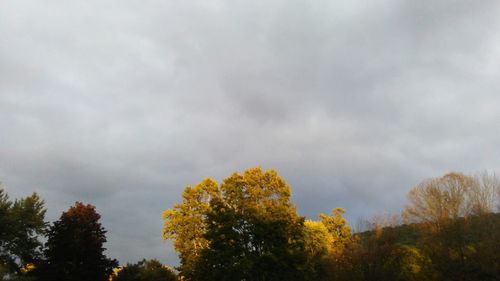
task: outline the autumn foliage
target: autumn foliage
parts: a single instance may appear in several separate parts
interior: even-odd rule
[[[94,205],[77,202],[51,224],[44,221],[45,212],[44,201],[36,194],[12,201],[5,191],[0,188],[0,280],[25,281],[118,281],[122,280],[147,281],[257,281],[292,280],[337,281],[358,280],[363,281],[476,280],[487,281],[500,280],[500,181],[492,174],[470,176],[459,173],[450,173],[438,178],[424,180],[409,191],[407,203],[401,214],[377,216],[365,222],[365,228],[354,231],[344,217],[346,210],[334,207],[329,214],[320,214],[313,220],[300,216],[291,200],[291,187],[275,171],[253,168],[240,173],[234,173],[220,183],[208,178],[196,185],[185,187],[181,202],[163,212],[163,239],[172,241],[181,261],[175,271],[154,259],[118,266],[117,261],[105,255],[106,232]]]
[[[500,220],[497,211],[500,184],[495,177],[487,174],[477,177],[468,176],[458,173],[450,173],[440,178],[427,180],[413,188],[408,195],[408,203],[401,216],[395,215],[375,218],[368,222],[369,231],[354,233],[343,216],[345,211],[340,208],[333,209],[330,215],[320,213],[318,221],[307,220],[299,215],[290,200],[291,188],[275,171],[252,168],[241,174],[235,173],[219,184],[208,178],[195,186],[185,188],[182,202],[164,212],[164,239],[171,239],[181,258],[180,275],[184,280],[418,280],[500,280],[499,252]]]

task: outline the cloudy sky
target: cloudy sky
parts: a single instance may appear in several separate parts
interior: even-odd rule
[[[13,1],[0,1],[0,178],[11,197],[25,196],[36,190],[45,200],[49,220],[53,220],[77,200],[96,205],[108,234],[108,254],[124,262],[155,257],[170,265],[178,262],[171,245],[161,242],[162,212],[180,200],[180,194],[186,185],[195,184],[209,175],[219,181],[233,172],[259,165],[266,169],[275,168],[292,187],[299,212],[310,218],[338,206],[346,208],[349,220],[402,210],[408,190],[423,179],[439,176],[449,171],[472,173],[485,170],[500,171],[500,1],[388,1],[294,1],[217,1]]]

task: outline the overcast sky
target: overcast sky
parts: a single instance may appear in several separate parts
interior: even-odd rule
[[[51,222],[76,201],[95,204],[108,234],[108,254],[122,262],[134,262],[144,258],[158,258],[165,263],[176,264],[177,259],[172,247],[161,240],[162,211],[179,201],[183,189],[208,177],[220,180],[234,172],[257,166],[276,169],[293,188],[293,199],[302,215],[312,218],[335,207],[344,207],[351,222],[386,212],[400,212],[409,189],[424,179],[453,171],[469,173],[500,170],[500,1],[405,0],[383,1],[292,1],[216,1],[25,1],[0,1],[0,178],[11,197],[25,196],[36,190],[45,200]]]

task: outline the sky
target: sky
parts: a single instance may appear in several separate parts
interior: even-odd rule
[[[18,198],[37,192],[45,200],[48,220],[54,221],[77,200],[95,205],[108,232],[107,254],[123,263],[153,257],[173,266],[179,262],[171,245],[162,241],[162,211],[180,202],[183,189],[210,176],[219,181],[234,172],[257,166],[276,170],[293,188],[293,200],[300,214],[311,219],[336,207],[343,207],[352,225],[361,218],[402,211],[408,190],[423,180],[455,170],[469,174],[485,171],[500,172],[500,2],[443,0],[421,1],[382,0],[310,1],[283,0],[249,1],[230,0],[154,1],[33,1],[5,0],[0,2],[0,180],[11,197]]]

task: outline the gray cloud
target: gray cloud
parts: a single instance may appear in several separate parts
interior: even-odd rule
[[[108,230],[109,254],[123,262],[155,257],[172,264],[178,262],[170,245],[161,242],[161,212],[179,201],[184,186],[197,183],[207,176],[220,180],[232,172],[259,165],[265,168],[275,168],[293,187],[295,201],[301,214],[312,218],[337,206],[346,207],[350,221],[384,212],[399,212],[409,188],[425,178],[437,176],[452,170],[471,172],[500,169],[500,136],[495,129],[500,122],[499,43],[499,4],[495,1],[382,1],[267,1],[260,3],[238,1],[120,1],[120,5],[112,1],[59,2],[53,1],[6,1],[0,11],[0,176],[11,196],[23,196],[35,190],[46,199],[49,219],[54,220],[75,201],[82,200],[96,205]]]

